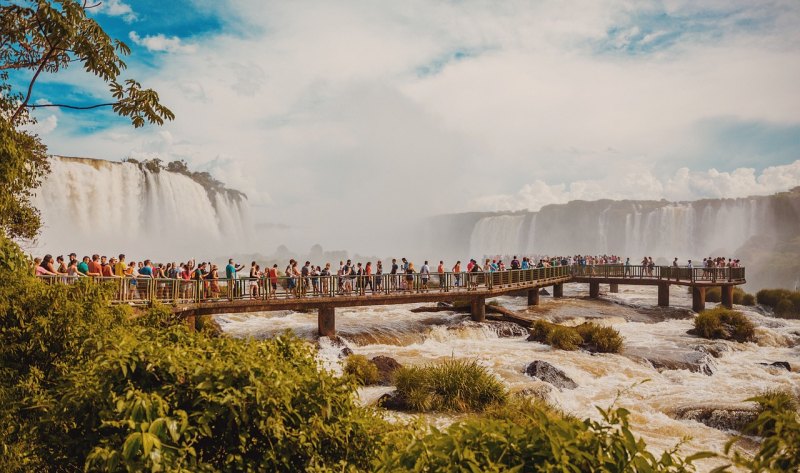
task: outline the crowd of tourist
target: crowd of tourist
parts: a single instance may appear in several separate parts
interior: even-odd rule
[[[526,256],[521,258],[497,256],[483,258],[483,263],[471,258],[465,265],[459,260],[452,266],[446,265],[441,259],[434,270],[427,260],[418,268],[406,258],[394,259],[384,267],[383,261],[361,263],[350,260],[340,261],[336,270],[328,263],[315,265],[308,261],[301,265],[293,258],[282,271],[277,264],[263,268],[254,260],[246,274],[245,266],[237,264],[231,258],[220,275],[218,265],[210,262],[155,263],[149,259],[127,262],[124,253],[110,258],[96,254],[78,259],[74,252],[67,257],[47,255],[34,259],[34,272],[38,276],[70,281],[81,277],[118,279],[125,280],[124,296],[128,298],[142,297],[149,290],[166,291],[177,290],[180,297],[191,298],[197,290],[202,291],[204,298],[247,296],[257,298],[266,295],[277,296],[280,287],[285,293],[298,296],[319,295],[342,295],[405,291],[428,291],[434,281],[439,288],[475,288],[480,280],[487,284],[485,276],[476,277],[476,273],[498,273],[507,271],[570,266],[586,274],[595,274],[595,266],[619,265],[624,278],[630,276],[631,260],[616,255]],[[691,259],[684,265],[674,258],[671,267],[702,268],[704,275],[713,268],[740,267],[739,259],[707,257],[696,267]],[[656,264],[651,256],[641,260],[636,277],[653,277]],[[184,285],[166,284],[170,281],[184,281]]]

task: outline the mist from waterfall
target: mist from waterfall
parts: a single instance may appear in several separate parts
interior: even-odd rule
[[[209,192],[199,183],[184,174],[165,171],[153,172],[134,163],[78,158],[53,157],[51,161],[51,173],[46,176],[34,199],[35,206],[41,211],[43,224],[41,235],[35,243],[35,251],[59,254],[75,251],[80,256],[96,253],[111,255],[125,252],[129,259],[158,258],[178,259],[219,257],[245,249],[252,232],[248,206],[246,198],[219,192]]]

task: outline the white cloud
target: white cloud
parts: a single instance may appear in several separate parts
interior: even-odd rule
[[[23,129],[30,132],[41,136],[50,134],[52,132],[57,128],[58,124],[58,117],[54,113],[43,118],[39,118],[35,124],[25,126]]]
[[[740,168],[730,172],[720,172],[714,169],[703,172],[691,171],[687,168],[679,168],[674,175],[663,179],[648,171],[630,172],[622,175],[593,180],[580,180],[565,184],[550,185],[540,180],[525,185],[515,194],[485,196],[473,200],[475,209],[493,211],[526,210],[536,211],[547,204],[560,204],[575,200],[613,199],[686,201],[707,198],[732,198],[771,194],[787,190],[800,185],[800,159],[790,164],[767,167],[760,174],[751,168]]]
[[[121,16],[125,22],[130,23],[134,22],[137,18],[136,14],[129,5],[122,0],[102,0],[97,8],[96,12],[110,16]]]
[[[152,35],[141,37],[134,30],[129,33],[130,39],[136,44],[144,47],[152,52],[187,53],[192,53],[196,51],[196,45],[190,44],[184,44],[179,37],[168,37],[163,34]]]

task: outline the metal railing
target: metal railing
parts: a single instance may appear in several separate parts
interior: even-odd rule
[[[482,290],[525,288],[548,282],[566,282],[575,277],[585,279],[642,279],[694,283],[716,283],[744,281],[744,268],[685,268],[618,265],[560,266],[490,272],[461,272],[364,275],[319,275],[224,279],[213,278],[192,280],[143,277],[116,277],[38,276],[50,284],[73,284],[79,279],[111,286],[114,302],[140,304],[156,301],[164,303],[193,303],[244,300],[271,300],[358,297],[419,294],[432,292],[443,293],[467,293]]]

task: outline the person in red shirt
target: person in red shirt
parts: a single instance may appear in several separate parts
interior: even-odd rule
[[[101,273],[102,277],[106,278],[110,278],[114,277],[113,270],[113,264],[109,264],[105,255],[101,259]]]
[[[447,290],[447,283],[445,279],[445,272],[444,265],[443,261],[440,261],[438,267],[437,266],[437,271],[439,279],[439,287],[445,291]]]
[[[88,264],[88,270],[87,275],[97,277],[102,277],[102,268],[99,255],[96,254],[92,256],[92,260]]]

